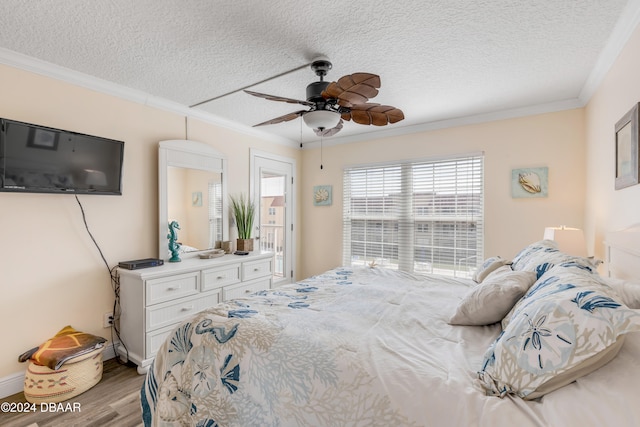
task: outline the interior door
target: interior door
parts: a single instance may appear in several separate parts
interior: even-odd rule
[[[252,187],[253,200],[259,201],[256,205],[256,236],[261,250],[274,253],[274,274],[273,281],[275,287],[292,281],[295,276],[293,255],[295,252],[293,244],[294,218],[294,195],[293,188],[295,167],[293,159],[286,158],[252,150],[251,156],[252,164]]]

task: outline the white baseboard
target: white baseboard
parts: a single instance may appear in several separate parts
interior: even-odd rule
[[[0,379],[0,399],[18,393],[23,390],[25,377],[25,372],[23,371],[5,377]]]
[[[26,368],[25,370],[0,378],[0,398],[4,398],[23,391],[25,374]],[[110,344],[105,349],[103,353],[103,360],[108,360],[115,357],[114,345]]]

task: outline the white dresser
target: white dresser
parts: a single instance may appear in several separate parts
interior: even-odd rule
[[[121,314],[120,319],[120,335],[128,351],[128,359],[137,364],[139,373],[146,372],[158,349],[172,329],[181,321],[220,302],[272,287],[273,254],[253,252],[246,256],[230,255],[211,259],[189,258],[177,263],[166,263],[162,266],[135,270],[119,269]],[[123,357],[127,355],[121,344],[117,350]]]

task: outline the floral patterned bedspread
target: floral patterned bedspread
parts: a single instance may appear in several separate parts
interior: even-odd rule
[[[409,295],[409,288],[425,285],[420,278],[397,272],[375,272],[370,269],[355,270],[339,268],[295,284],[260,292],[244,298],[224,303],[198,314],[175,329],[157,354],[142,391],[143,417],[146,425],[249,426],[315,426],[344,425],[361,426],[384,425],[410,426],[418,424],[405,416],[388,395],[371,362],[370,338],[383,335],[388,328],[397,329],[396,333],[407,329],[401,315],[390,325],[379,325],[388,309],[397,307]]]
[[[628,369],[640,353],[640,336],[629,337],[617,358],[599,371],[546,396],[540,401],[525,401],[513,396],[487,396],[477,377],[485,352],[501,331],[500,324],[488,326],[451,326],[447,322],[458,303],[473,284],[470,280],[418,275],[376,268],[338,268],[306,280],[217,305],[180,324],[161,347],[140,391],[145,426],[198,426],[202,427],[303,426],[526,426],[575,425],[576,415],[604,417],[615,425],[624,425],[628,396],[640,380],[640,369]],[[605,401],[599,397],[604,386],[611,397]],[[566,409],[577,405],[581,408],[578,412]]]

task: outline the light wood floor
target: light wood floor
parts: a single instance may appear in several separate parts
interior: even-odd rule
[[[0,425],[4,427],[42,427],[75,426],[90,427],[115,426],[120,427],[133,426],[137,427],[142,426],[139,392],[145,377],[137,374],[135,365],[121,365],[114,358],[104,362],[103,379],[95,386],[84,393],[65,402],[80,403],[80,412],[63,413],[41,412],[39,403],[35,406],[39,409],[34,413],[17,414],[13,413],[0,413]],[[26,402],[22,392],[5,398],[1,398],[0,402]]]

